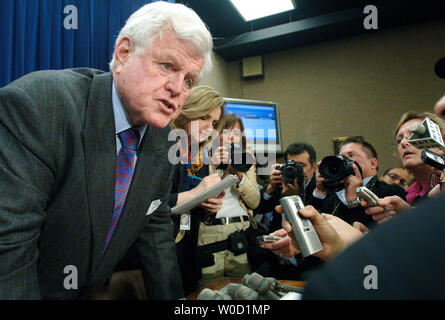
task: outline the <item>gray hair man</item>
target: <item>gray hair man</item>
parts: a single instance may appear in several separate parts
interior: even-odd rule
[[[88,298],[109,279],[115,266],[130,247],[135,249],[140,263],[148,299],[177,299],[183,296],[167,199],[170,188],[172,166],[167,160],[171,144],[168,140],[169,122],[177,117],[192,88],[202,76],[211,70],[212,38],[201,19],[190,9],[182,5],[163,2],[153,2],[141,8],[130,17],[118,36],[109,73],[87,68],[66,70],[33,72],[0,89],[0,219],[0,299],[65,299]]]

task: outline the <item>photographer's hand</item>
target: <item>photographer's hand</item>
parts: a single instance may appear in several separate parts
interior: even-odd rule
[[[320,160],[318,163],[317,161],[316,179],[316,185],[315,192],[322,196],[324,196],[326,193],[325,183],[328,181],[320,174],[319,170],[319,166],[321,162]]]
[[[273,166],[272,164],[271,172],[269,176],[270,183],[268,185],[266,189],[266,194],[267,192],[270,196],[272,194],[276,187],[278,187],[282,182],[282,176],[281,171],[277,169],[280,165],[281,164],[274,164]]]
[[[282,195],[287,196],[295,195],[299,195],[299,187],[297,181],[297,179],[295,179],[293,183],[290,183],[283,180],[282,185],[283,190],[282,191]]]
[[[222,146],[219,146],[215,151],[212,157],[211,164],[214,170],[215,169],[220,165],[221,163],[228,164],[230,163],[230,161],[229,153],[226,147]]]
[[[347,201],[349,202],[357,198],[357,195],[355,190],[359,187],[363,185],[363,179],[358,168],[356,164],[352,164],[352,166],[354,170],[355,175],[351,175],[346,178],[344,182],[345,182],[345,196]]]
[[[237,175],[237,176],[240,182],[242,180],[243,174],[243,173],[238,171],[234,169],[232,165],[230,164],[227,169],[226,171],[230,174]]]

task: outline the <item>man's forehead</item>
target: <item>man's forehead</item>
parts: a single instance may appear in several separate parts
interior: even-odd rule
[[[294,154],[290,154],[288,155],[288,159],[291,159],[295,161],[300,162],[304,161],[308,162],[310,157],[308,152],[305,150],[301,153],[296,155]]]
[[[362,146],[360,144],[353,142],[347,144],[342,146],[340,150],[340,153],[346,153],[356,151],[363,151],[362,148]]]

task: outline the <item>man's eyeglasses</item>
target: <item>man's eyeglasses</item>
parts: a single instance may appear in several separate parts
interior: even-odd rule
[[[405,187],[407,185],[407,181],[396,174],[390,172],[385,175],[389,177],[393,180],[398,180],[401,185]]]

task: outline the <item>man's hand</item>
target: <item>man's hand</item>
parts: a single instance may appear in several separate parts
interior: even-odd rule
[[[355,174],[356,175],[351,175],[346,178],[344,182],[345,182],[345,196],[347,201],[349,202],[357,198],[357,195],[355,191],[357,188],[363,185],[363,179],[358,168],[356,164],[351,164]]]
[[[310,219],[314,227],[323,246],[323,250],[313,255],[327,261],[355,241],[363,236],[361,232],[337,217],[330,215],[318,213],[312,206],[308,206],[298,212],[303,217]],[[261,247],[272,250],[275,254],[279,254],[283,256],[287,256],[294,255],[300,252],[298,245],[293,237],[291,225],[285,220],[283,222],[283,227],[285,232],[292,237],[292,241],[286,240],[288,238],[271,243],[262,244]],[[283,211],[282,206],[280,205],[276,207],[276,211],[282,213]],[[272,234],[279,235],[285,235],[281,229]]]
[[[445,173],[443,172],[439,172],[441,173],[436,173],[437,176],[439,176],[439,183],[433,188],[429,191],[428,196],[430,198],[438,195],[445,191],[444,188],[445,177]]]
[[[404,210],[411,208],[411,207],[408,203],[398,196],[389,196],[382,199],[378,202],[378,206],[374,207],[369,207],[365,209],[365,213],[372,216],[373,220],[380,224],[390,219]],[[367,205],[366,201],[362,201],[362,206],[366,207]]]
[[[272,194],[275,189],[276,188],[280,185],[282,184],[282,173],[281,171],[277,169],[280,165],[281,164],[274,164],[273,166],[272,164],[271,172],[269,176],[269,179],[270,181],[266,189],[266,194],[267,192],[270,196]]]
[[[292,244],[292,238],[288,236],[288,234],[285,229],[280,229],[270,234],[272,235],[281,236],[285,236],[284,238],[270,243],[265,243],[260,246],[266,249],[270,249],[274,254],[281,256],[279,257],[286,257],[290,258],[298,254],[299,252]]]
[[[317,161],[316,178],[316,185],[315,192],[320,195],[323,196],[326,194],[326,190],[325,183],[328,181],[320,174],[319,169],[319,168],[321,161],[319,161],[318,163]]]
[[[297,181],[297,179],[295,179],[293,183],[290,183],[283,180],[282,185],[283,190],[282,191],[282,195],[287,196],[295,195],[299,195],[299,187]]]

